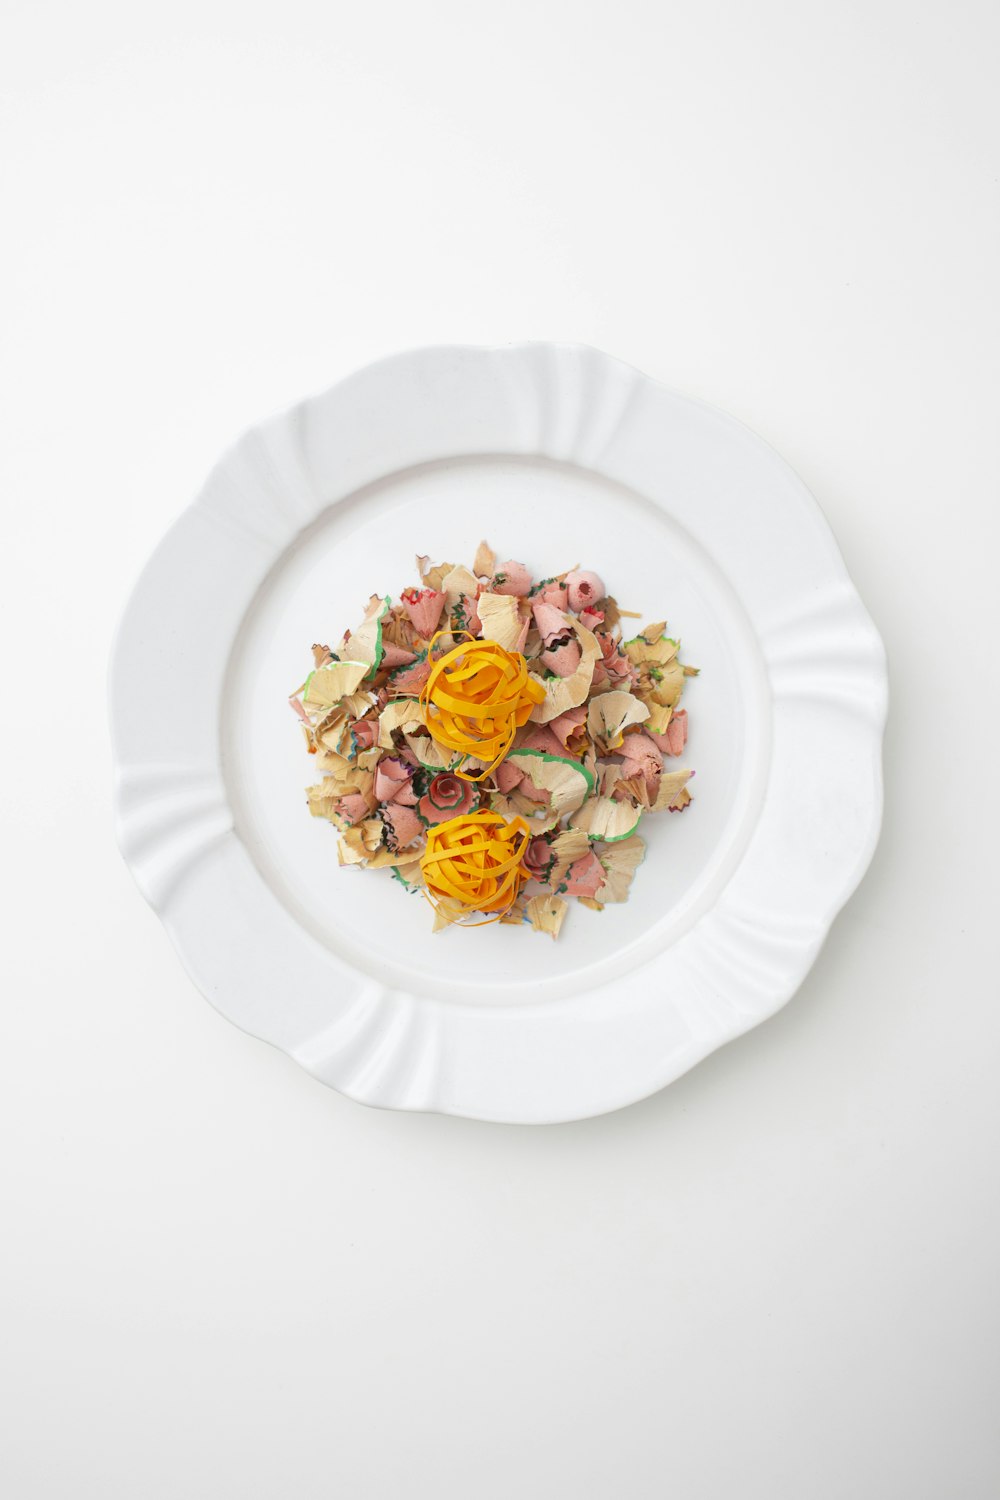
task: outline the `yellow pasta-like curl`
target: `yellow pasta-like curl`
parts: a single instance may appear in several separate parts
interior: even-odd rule
[[[508,821],[498,814],[483,811],[457,817],[428,829],[426,847],[421,859],[421,869],[428,899],[454,921],[476,912],[485,914],[487,921],[496,921],[511,908],[529,874],[522,862],[531,837],[527,823],[518,817]]]
[[[517,728],[525,724],[534,706],[545,699],[544,685],[528,672],[525,659],[519,652],[506,650],[493,641],[481,641],[471,637],[434,661],[420,696],[430,734],[440,745],[488,763],[478,776],[455,772],[465,780],[481,781],[495,769],[512,745]],[[429,660],[436,640],[446,632],[439,632],[430,643]]]

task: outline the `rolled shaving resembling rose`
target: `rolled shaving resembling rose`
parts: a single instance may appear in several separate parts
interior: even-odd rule
[[[456,817],[471,812],[478,803],[478,795],[474,784],[445,771],[435,776],[430,783],[427,790],[417,804],[417,814],[427,826],[435,826]]]
[[[549,843],[544,837],[539,836],[532,839],[525,856],[524,861],[525,868],[536,878],[540,878],[546,874],[554,859],[554,855]]]

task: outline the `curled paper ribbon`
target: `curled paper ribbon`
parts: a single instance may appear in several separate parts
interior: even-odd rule
[[[428,898],[432,904],[455,914],[448,919],[456,922],[467,914],[482,913],[488,921],[497,921],[511,908],[530,872],[525,869],[523,859],[530,841],[530,831],[525,821],[518,817],[508,821],[498,814],[483,811],[457,817],[428,829],[426,848],[420,864]]]
[[[491,774],[512,745],[517,728],[526,722],[534,706],[545,699],[544,686],[528,672],[525,659],[519,652],[507,650],[492,641],[480,641],[470,636],[467,642],[459,644],[434,661],[419,698],[425,710],[427,726],[433,738],[444,747],[488,763],[478,777],[456,771],[464,780],[481,781]],[[430,642],[429,659],[436,641],[446,632],[438,632]]]

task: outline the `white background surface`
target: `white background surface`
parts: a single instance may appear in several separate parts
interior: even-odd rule
[[[3,23],[2,297],[3,983],[2,1491],[14,1500],[421,1496],[439,1500],[627,1497],[990,1500],[998,1493],[998,952],[995,908],[997,455],[999,14],[991,3],[525,4],[200,4],[8,4]],[[889,650],[892,678],[885,832],[873,866],[795,1002],[656,1099],[604,1120],[538,1130],[372,1113],[341,1099],[218,1018],[189,985],[111,844],[103,674],[113,626],[137,569],[222,447],[248,423],[388,351],[424,343],[527,337],[587,340],[747,420],[797,467],[826,510]]]

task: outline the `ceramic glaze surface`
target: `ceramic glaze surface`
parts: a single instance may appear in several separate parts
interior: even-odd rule
[[[280,1046],[327,1083],[369,1104],[514,1121],[553,1121],[600,1113],[648,1094],[778,1008],[796,989],[874,850],[881,816],[881,736],[887,698],[883,650],[815,502],[778,455],[732,419],[675,395],[591,348],[533,345],[414,351],[369,368],[251,432],[224,458],[150,561],[127,608],[112,667],[119,842],[145,895],[161,915],[190,974],[208,998],[241,1027]],[[573,907],[557,944],[525,927],[431,933],[427,906],[383,877],[339,868],[332,829],[307,815],[303,792],[312,772],[285,699],[309,666],[309,642],[338,638],[374,590],[394,593],[415,580],[413,554],[468,561],[481,536],[543,577],[576,564],[597,569],[620,602],[649,620],[666,617],[702,676],[688,685],[693,806],[642,823],[648,849],[627,903],[596,913]],[[153,726],[129,689],[141,669],[155,668],[164,709]]]

